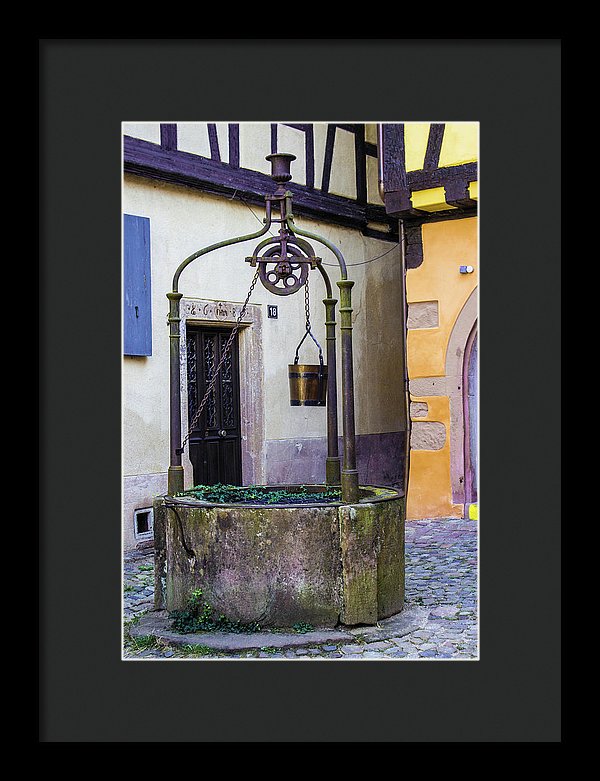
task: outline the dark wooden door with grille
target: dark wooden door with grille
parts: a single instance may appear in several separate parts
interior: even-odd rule
[[[221,368],[220,375],[196,424],[189,434],[189,454],[194,474],[194,485],[213,485],[219,483],[241,485],[241,448],[238,344],[236,335],[230,351]],[[190,425],[204,396],[206,388],[213,377],[231,331],[211,328],[187,328],[188,409],[188,425]]]

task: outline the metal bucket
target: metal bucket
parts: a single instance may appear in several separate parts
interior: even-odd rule
[[[288,366],[289,374],[290,406],[326,406],[327,379],[327,366],[320,364],[316,365],[300,364],[295,363]]]

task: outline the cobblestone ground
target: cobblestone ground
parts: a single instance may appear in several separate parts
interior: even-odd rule
[[[258,650],[222,653],[200,646],[160,646],[155,640],[127,639],[127,629],[123,658],[180,659],[208,658],[219,659],[312,659],[373,660],[474,659],[478,657],[477,616],[477,523],[469,520],[437,519],[406,522],[406,606],[420,606],[425,619],[420,628],[402,636],[386,636],[385,641],[356,629],[355,642],[286,649],[268,647]],[[151,548],[126,554],[124,565],[124,626],[153,608],[153,554]]]

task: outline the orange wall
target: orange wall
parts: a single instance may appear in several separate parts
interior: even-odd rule
[[[422,228],[423,244],[423,263],[417,268],[407,270],[407,297],[409,304],[424,301],[438,301],[439,325],[435,328],[410,329],[408,333],[408,367],[409,379],[436,377],[445,377],[447,344],[458,316],[465,303],[478,283],[478,244],[477,217],[424,224]],[[453,504],[450,471],[450,405],[448,396],[415,396],[411,395],[411,401],[422,401],[428,404],[428,416],[412,419],[421,422],[434,421],[442,423],[446,429],[445,445],[440,450],[411,450],[407,514],[408,518],[443,517],[463,517],[463,505]],[[460,274],[460,265],[472,265],[475,270],[470,274]]]

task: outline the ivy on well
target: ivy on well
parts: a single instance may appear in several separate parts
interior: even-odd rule
[[[185,634],[216,631],[238,633],[250,633],[263,631],[263,627],[257,622],[249,622],[245,623],[239,620],[233,621],[215,610],[205,599],[202,589],[196,589],[191,594],[185,609],[172,611],[169,614],[172,629],[180,633]],[[300,621],[293,625],[291,629],[294,633],[305,634],[315,629],[310,623]],[[280,632],[285,630],[269,628],[268,632]]]
[[[202,589],[196,589],[192,593],[186,607],[182,610],[172,611],[169,615],[172,620],[172,628],[181,633],[190,633],[210,631],[218,631],[238,633],[260,632],[261,626],[256,622],[245,623],[241,621],[232,621],[216,611],[212,606],[205,601]]]
[[[198,485],[177,494],[179,496],[189,496],[205,502],[219,504],[234,504],[238,503],[251,504],[293,504],[332,503],[341,501],[341,489],[329,489],[322,491],[312,491],[300,486],[292,490],[281,489],[255,485],[242,487],[224,484],[209,485]]]

